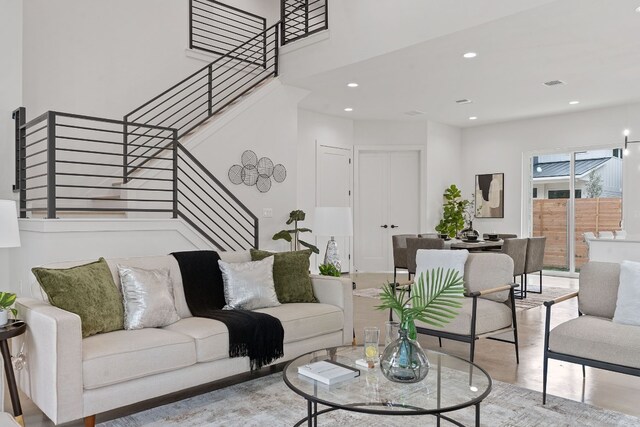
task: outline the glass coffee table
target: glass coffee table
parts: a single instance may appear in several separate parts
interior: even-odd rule
[[[363,357],[363,346],[345,346],[317,351],[303,355],[289,362],[284,370],[284,380],[288,387],[307,400],[307,416],[294,425],[299,426],[306,423],[310,426],[317,425],[319,415],[339,409],[356,412],[379,415],[432,415],[437,417],[437,426],[443,419],[457,426],[465,425],[444,414],[475,405],[475,425],[480,427],[480,404],[491,391],[492,381],[488,373],[478,366],[458,357],[432,351],[425,351],[432,367],[424,381],[412,384],[390,382],[382,373],[379,367],[369,369],[355,365],[356,360]],[[329,386],[298,374],[298,367],[320,360],[331,360],[360,369],[360,376],[334,385]],[[318,404],[329,407],[318,411]]]

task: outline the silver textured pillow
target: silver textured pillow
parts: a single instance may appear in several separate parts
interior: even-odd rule
[[[180,318],[176,311],[173,294],[173,286],[168,269],[149,270],[118,265],[118,272],[121,280],[124,303],[124,328],[128,330],[158,327],[162,327],[177,322]]]
[[[274,257],[269,257],[260,261],[233,263],[229,263],[222,261],[218,261],[224,282],[224,289],[225,299],[227,304],[223,309],[240,309],[251,310],[261,308],[271,307],[280,305],[276,295],[273,277],[273,267]]]

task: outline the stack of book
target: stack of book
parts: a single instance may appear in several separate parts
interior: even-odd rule
[[[334,384],[360,376],[360,370],[340,363],[328,360],[307,364],[297,368],[299,374],[328,385]]]

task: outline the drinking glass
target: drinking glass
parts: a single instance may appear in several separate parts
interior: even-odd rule
[[[385,343],[385,347],[386,347],[393,342],[399,338],[400,323],[396,321],[388,321],[384,323],[386,328]]]
[[[379,337],[380,333],[379,328],[375,327],[366,327],[364,330],[364,355],[365,359],[371,367],[379,360]]]

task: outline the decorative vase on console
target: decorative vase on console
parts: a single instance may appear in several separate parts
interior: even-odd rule
[[[469,226],[461,231],[459,236],[463,239],[465,239],[471,236],[473,239],[473,237],[477,238],[479,237],[479,233],[477,230],[473,229],[473,222],[471,219],[469,222]]]
[[[441,327],[453,319],[458,313],[454,309],[463,307],[460,301],[463,296],[464,290],[463,279],[455,269],[447,269],[438,268],[423,272],[417,276],[417,281],[408,287],[396,289],[392,284],[383,285],[381,299],[382,303],[375,308],[379,310],[391,310],[400,318],[400,328],[399,337],[386,347],[380,360],[380,366],[385,377],[391,381],[409,383],[421,381],[425,378],[429,370],[429,362],[426,355],[416,340],[417,336],[415,321],[419,320],[432,326]]]

